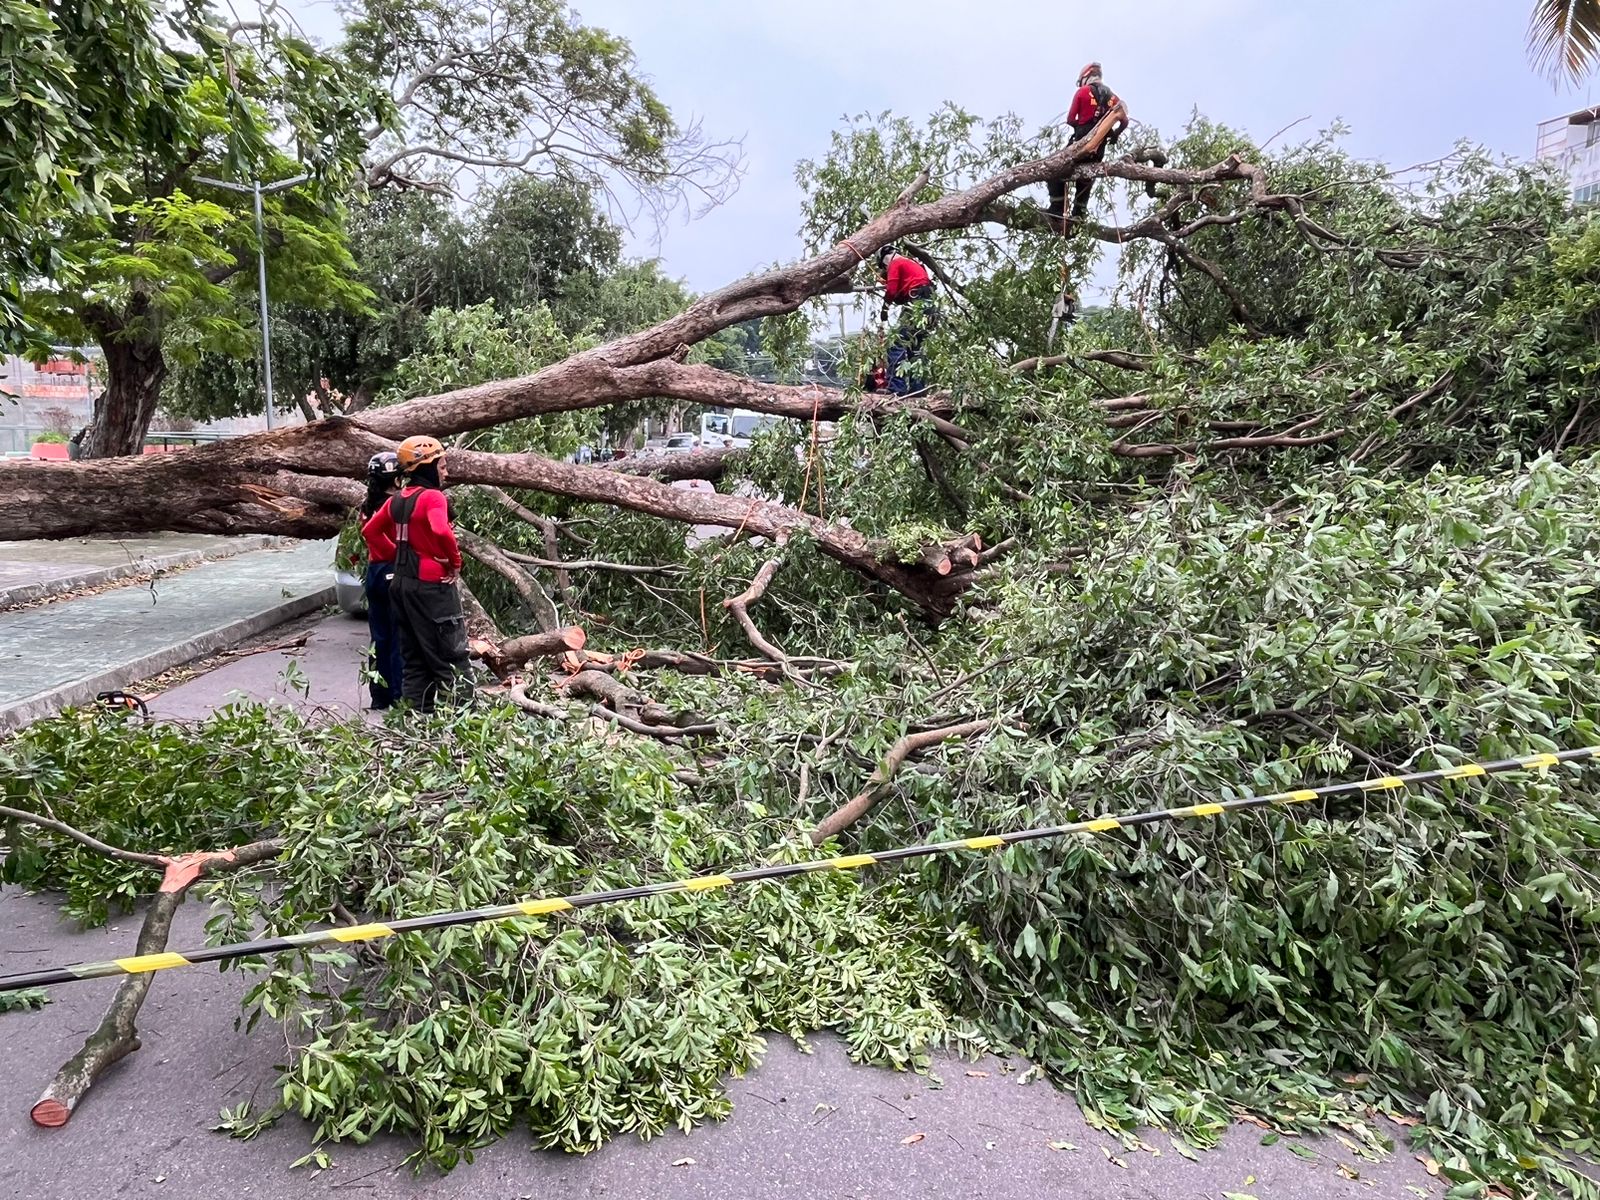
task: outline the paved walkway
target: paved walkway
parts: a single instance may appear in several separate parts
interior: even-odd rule
[[[0,609],[68,591],[95,586],[131,576],[178,568],[281,544],[285,539],[264,535],[229,536],[173,533],[30,541],[0,541]]]
[[[362,675],[369,637],[366,622],[338,614],[313,625],[304,647],[257,653],[239,657],[148,700],[153,715],[178,719],[199,719],[227,703],[244,700],[319,707],[341,717],[350,717],[365,709],[369,701]],[[307,689],[302,691],[290,686],[286,675],[290,662],[295,663]]]
[[[262,550],[198,566],[150,586],[132,586],[0,614],[0,729],[21,724],[68,705],[90,701],[99,690],[119,687],[196,658],[332,601],[332,543],[308,542],[281,549]]]

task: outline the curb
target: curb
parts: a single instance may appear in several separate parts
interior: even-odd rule
[[[96,675],[86,677],[28,697],[0,709],[0,730],[15,729],[67,707],[91,703],[100,691],[118,689],[202,657],[334,602],[335,592],[331,586],[283,602]]]
[[[59,594],[87,587],[95,587],[133,576],[162,572],[290,544],[295,540],[277,535],[242,535],[237,543],[208,550],[186,550],[153,557],[136,558],[114,566],[90,569],[75,575],[0,589],[0,610],[27,604]]]

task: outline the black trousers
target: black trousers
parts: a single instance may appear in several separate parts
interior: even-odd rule
[[[402,697],[421,711],[432,711],[442,692],[447,702],[460,697],[468,688],[469,658],[465,623],[458,589],[452,584],[427,582],[397,574],[390,589],[398,622],[403,662]]]
[[[1066,180],[1062,178],[1047,180],[1049,196],[1049,211],[1053,227],[1059,228],[1059,224],[1065,216],[1065,194]],[[1074,201],[1071,216],[1080,219],[1087,216],[1088,206],[1094,183],[1093,178],[1080,178],[1074,181]],[[1103,140],[1099,148],[1083,158],[1081,162],[1103,162],[1108,140]]]
[[[933,298],[933,289],[930,285],[914,290],[903,308],[888,349],[886,366],[888,390],[893,394],[906,395],[921,391],[927,384],[921,373],[922,350],[928,336],[937,326],[939,313]]]

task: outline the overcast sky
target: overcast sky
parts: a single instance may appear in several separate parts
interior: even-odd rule
[[[632,252],[662,258],[667,269],[703,292],[798,251],[799,206],[792,175],[796,160],[821,154],[843,115],[890,110],[921,119],[948,99],[986,118],[1013,110],[1037,126],[1066,110],[1080,64],[1095,58],[1134,116],[1173,136],[1193,109],[1264,138],[1300,117],[1309,117],[1291,139],[1344,119],[1352,152],[1401,166],[1437,157],[1465,137],[1506,155],[1531,156],[1538,121],[1586,104],[1593,89],[1559,92],[1529,68],[1523,42],[1530,0],[1123,0],[1114,4],[1058,0],[576,0],[582,19],[628,38],[659,93],[679,117],[698,117],[713,136],[743,137],[749,170],[733,199],[694,222],[638,232]],[[311,34],[333,37],[337,19],[329,0],[288,0]]]

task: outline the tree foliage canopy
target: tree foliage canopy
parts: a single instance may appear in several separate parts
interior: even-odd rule
[[[89,457],[136,453],[172,365],[204,365],[171,390],[174,411],[209,416],[242,410],[257,284],[246,267],[257,249],[249,196],[203,182],[267,183],[309,176],[305,186],[268,200],[266,230],[271,300],[292,312],[288,352],[298,395],[328,374],[317,345],[343,341],[350,388],[370,398],[405,347],[410,308],[402,297],[370,311],[346,243],[346,205],[387,189],[451,196],[463,171],[494,186],[485,206],[503,219],[451,267],[470,304],[515,291],[520,304],[551,294],[563,274],[616,255],[617,231],[592,208],[596,193],[664,215],[676,209],[718,202],[737,184],[739,149],[678,125],[644,79],[625,40],[578,23],[565,6],[543,0],[367,0],[347,6],[344,38],[336,48],[314,47],[276,13],[226,26],[202,3],[9,0],[0,13],[0,46],[17,45],[16,66],[0,84],[0,130],[15,134],[0,156],[0,340],[42,358],[51,341],[101,345],[108,385],[83,451]],[[414,207],[405,214],[426,224],[446,219]],[[527,277],[535,261],[555,275]]]
[[[8,0],[0,18],[9,70],[0,88],[0,128],[6,135],[0,161],[0,249],[7,295],[0,332],[9,347],[38,346],[42,335],[83,339],[84,310],[111,284],[108,305],[117,304],[116,285],[167,284],[166,273],[137,248],[149,232],[147,204],[181,206],[197,175],[266,178],[287,157],[274,147],[286,140],[293,148],[293,170],[336,189],[351,179],[360,154],[360,124],[375,112],[375,97],[348,68],[273,25],[263,23],[254,44],[234,40],[237,30],[222,27],[204,5],[143,0],[46,4],[32,0]],[[194,287],[193,272],[177,272],[166,298],[191,300],[201,308],[213,295]],[[195,213],[194,221],[215,225],[215,213]],[[214,202],[233,209],[239,200],[220,195]],[[164,266],[170,272],[185,256],[176,256]]]
[[[406,386],[395,375],[402,358],[426,349],[428,316],[437,308],[460,310],[491,302],[502,313],[548,306],[565,330],[575,333],[590,326],[610,335],[659,319],[687,301],[683,290],[648,267],[626,268],[616,280],[622,231],[598,211],[592,197],[567,184],[514,176],[484,190],[464,212],[446,199],[426,192],[373,192],[349,209],[350,284],[365,298],[345,307],[307,306],[285,297],[272,312],[274,377],[286,408],[311,396],[313,412],[352,411]],[[260,409],[259,355],[236,355],[217,350],[181,366],[167,387],[162,406],[169,413],[200,418],[235,415]],[[623,314],[618,303],[642,270],[662,293],[660,300]]]

